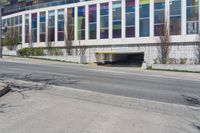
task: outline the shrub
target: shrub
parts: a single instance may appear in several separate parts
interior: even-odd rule
[[[50,55],[57,56],[63,55],[63,53],[61,49],[57,48],[53,48],[49,49],[49,51]]]
[[[18,50],[18,55],[23,56],[43,56],[44,55],[43,50],[42,48],[26,48]]]

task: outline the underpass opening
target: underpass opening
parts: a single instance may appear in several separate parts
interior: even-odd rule
[[[98,65],[106,65],[108,64],[114,66],[134,66],[141,67],[141,66],[144,61],[144,52],[97,52],[95,53],[97,62]]]

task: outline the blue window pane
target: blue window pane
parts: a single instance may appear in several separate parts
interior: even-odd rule
[[[141,19],[140,22],[140,36],[143,37],[149,36],[149,19]]]

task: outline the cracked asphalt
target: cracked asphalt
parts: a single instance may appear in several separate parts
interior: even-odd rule
[[[181,79],[182,73],[176,73],[180,77],[172,76],[166,76],[151,74],[140,74],[130,71],[123,71],[117,70],[111,71],[105,68],[97,68],[91,67],[84,65],[78,65],[62,63],[57,63],[41,62],[37,62],[37,60],[34,60],[27,63],[20,62],[14,62],[0,61],[0,80],[9,79],[16,79],[28,81],[37,82],[53,85],[70,87],[78,89],[115,95],[136,98],[156,101],[161,102],[179,104],[184,105],[199,106],[200,102],[200,82],[199,78],[196,79],[188,77],[183,75]],[[200,73],[194,73],[195,77],[200,77]]]
[[[175,73],[180,75],[163,75],[156,73],[150,73],[138,72],[130,70],[120,69],[110,69],[98,67],[92,67],[85,65],[79,65],[62,63],[36,60],[19,59],[15,61],[0,60],[0,80],[9,85],[11,91],[0,99],[0,132],[7,133],[85,133],[131,133],[135,132],[140,133],[191,133],[198,133],[200,129],[200,81],[197,74],[191,74],[194,78],[184,77],[185,73]]]

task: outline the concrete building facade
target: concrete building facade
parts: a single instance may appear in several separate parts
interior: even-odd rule
[[[155,59],[157,59],[159,55],[158,47],[160,42],[160,34],[157,29],[165,25],[167,21],[171,39],[170,58],[178,59],[187,58],[187,62],[193,64],[197,62],[195,50],[197,46],[199,35],[200,4],[199,0],[88,0],[86,1],[81,1],[71,2],[67,4],[62,4],[54,6],[40,6],[37,8],[31,8],[7,15],[3,16],[3,27],[9,28],[13,27],[19,31],[20,45],[16,48],[18,49],[30,47],[39,47],[46,48],[48,42],[51,42],[52,46],[65,50],[65,45],[66,27],[71,29],[72,46],[71,53],[76,56],[82,48],[84,50],[84,54],[87,58],[87,62],[97,62],[96,53],[140,53],[144,55],[144,61],[150,64],[155,63]]]

